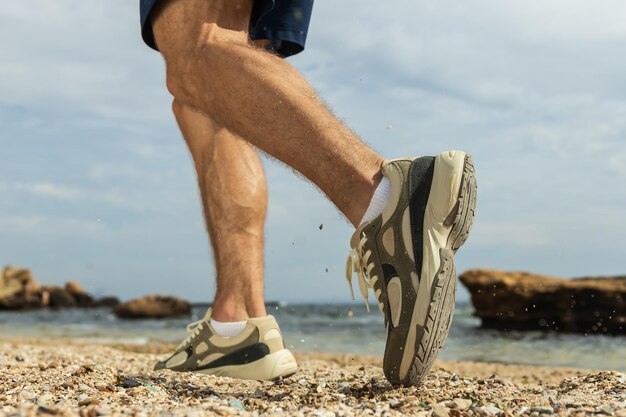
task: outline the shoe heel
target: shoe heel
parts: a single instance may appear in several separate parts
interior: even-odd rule
[[[444,225],[448,226],[452,225],[452,229],[449,238],[449,247],[456,252],[466,241],[469,235],[474,220],[477,194],[477,189],[474,165],[470,156],[466,155],[464,161],[462,177],[456,203],[454,207],[444,222]]]

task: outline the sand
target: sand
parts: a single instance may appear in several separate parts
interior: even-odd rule
[[[297,416],[410,415],[442,417],[497,416],[601,415],[626,417],[626,375],[617,372],[449,361],[439,361],[421,387],[394,388],[384,379],[379,358],[326,354],[297,354],[300,370],[295,376],[276,382],[244,381],[206,375],[151,371],[154,361],[172,347],[163,345],[134,346],[106,345],[67,340],[0,339],[0,417],[11,416],[51,415],[88,417],[126,415],[139,416],[207,416],[211,415],[272,416],[293,415]]]

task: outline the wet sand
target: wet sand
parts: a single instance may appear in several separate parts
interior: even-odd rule
[[[0,416],[58,415],[87,417],[124,415],[141,416],[203,416],[215,415],[270,416],[293,415],[297,416],[412,415],[441,417],[484,416],[601,415],[626,417],[626,376],[618,372],[481,363],[460,361],[438,361],[421,387],[392,388],[382,375],[381,358],[330,354],[296,354],[301,369],[295,376],[276,382],[243,381],[205,375],[152,371],[153,362],[173,347],[157,343],[139,346],[107,345],[57,339],[0,339]]]

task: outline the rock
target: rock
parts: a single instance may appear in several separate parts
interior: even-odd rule
[[[65,290],[74,300],[75,304],[79,307],[94,307],[94,298],[89,294],[75,281],[68,281],[65,286]]]
[[[553,414],[554,412],[553,408],[551,407],[531,407],[530,411],[532,412],[530,413],[536,412],[540,414]]]
[[[437,404],[432,406],[432,416],[435,417],[449,417],[450,413],[450,409],[445,406],[440,404]]]
[[[596,409],[596,413],[604,414],[609,416],[613,416],[614,414],[614,409],[610,406],[605,404]]]
[[[476,315],[481,318],[482,327],[506,330],[551,330],[565,332],[626,334],[626,275],[612,278],[581,278],[568,280],[520,272],[508,272],[492,270],[470,270],[461,275],[460,280],[470,291]]]
[[[93,297],[82,289],[82,288],[76,281],[70,281],[63,287],[52,285],[44,286],[40,286],[34,278],[29,270],[24,268],[17,268],[6,266],[0,276],[0,310],[29,310],[47,308],[94,307],[95,303]]]
[[[75,307],[76,303],[74,297],[68,292],[64,288],[56,286],[44,286],[41,291],[48,294],[49,298],[49,302],[48,307],[56,309],[65,308]]]
[[[483,406],[479,408],[478,409],[478,414],[488,416],[497,415],[495,416],[500,415],[504,412],[500,409],[492,405],[486,405],[488,406]]]
[[[467,399],[458,398],[451,401],[452,408],[459,409],[457,410],[463,411],[467,410],[472,405],[472,401]]]
[[[121,304],[115,307],[113,311],[116,316],[120,318],[130,319],[149,318],[153,319],[183,316],[189,316],[191,313],[191,306],[187,301],[169,296],[151,295],[132,300]]]
[[[101,416],[106,416],[111,414],[111,410],[109,407],[105,406],[100,406],[95,409],[96,415]]]
[[[115,307],[121,303],[117,297],[110,296],[106,296],[96,300],[94,304],[95,307]]]
[[[98,405],[99,403],[98,399],[92,397],[88,397],[78,402],[78,406]]]
[[[40,304],[40,299],[36,293],[39,288],[39,284],[35,280],[29,270],[24,268],[18,268],[6,266],[0,274],[0,310],[19,310],[31,308],[32,304],[36,306]]]
[[[37,398],[37,404],[43,406],[49,405],[53,403],[54,402],[54,398],[51,394],[47,393],[42,395]]]
[[[122,387],[125,388],[135,388],[140,386],[141,384],[135,380],[130,378],[124,378],[124,379],[121,384]]]

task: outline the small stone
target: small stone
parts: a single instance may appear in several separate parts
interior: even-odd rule
[[[18,398],[23,401],[28,401],[33,400],[37,397],[36,396],[33,392],[25,390],[24,390],[19,393]]]
[[[114,392],[115,390],[115,389],[112,385],[101,382],[95,384],[95,388],[100,391],[109,391]]]
[[[98,399],[91,397],[81,400],[78,404],[79,406],[98,405],[99,403]]]
[[[135,380],[131,378],[125,378],[122,383],[121,386],[124,388],[135,388],[141,385],[140,384],[140,383]]]
[[[479,414],[488,416],[493,415],[499,415],[503,413],[503,411],[497,407],[496,407],[492,405],[487,405],[489,406],[483,406],[477,409]]]
[[[23,357],[20,355],[16,355],[15,358],[16,361],[19,362],[23,362],[25,361],[24,357]]]
[[[79,402],[83,401],[88,398],[88,395],[84,393],[80,394],[77,398]]]
[[[440,404],[435,404],[437,405],[432,406],[432,416],[435,417],[449,417],[450,413],[450,412],[449,408],[444,406]]]
[[[458,375],[454,374],[452,374],[450,378],[450,380],[454,382],[458,381],[459,378]]]
[[[611,416],[615,415],[614,414],[614,409],[610,406],[605,404],[601,406],[596,409],[596,412],[599,413]]]
[[[47,405],[39,405],[37,409],[37,412],[41,414],[46,414],[55,415],[62,414],[61,410],[59,408]]]
[[[106,416],[111,414],[111,410],[109,407],[105,406],[99,406],[101,407],[96,407],[95,411],[98,416]]]
[[[80,385],[79,383],[77,390],[80,392],[88,391],[90,388],[90,387],[86,385],[81,383]]]
[[[526,414],[529,409],[528,407],[524,406],[523,406],[519,408],[515,413],[516,416],[520,416],[521,415]]]
[[[401,407],[401,406],[405,403],[395,398],[390,400],[389,401],[389,405],[391,409],[397,409]]]
[[[472,405],[472,401],[468,399],[458,398],[451,401],[452,406],[449,408],[455,408],[461,411],[464,411],[468,409]]]
[[[542,414],[553,414],[554,412],[553,408],[551,407],[542,407],[536,406],[538,407],[531,407],[530,411],[532,412],[530,413],[536,412],[541,415]]]
[[[229,399],[229,405],[242,411],[246,411],[245,407],[243,405],[239,400],[235,399],[231,399],[230,401]]]
[[[54,401],[54,397],[50,394],[44,394],[40,396],[39,396],[37,400],[37,404],[41,406],[44,406],[50,404]]]

